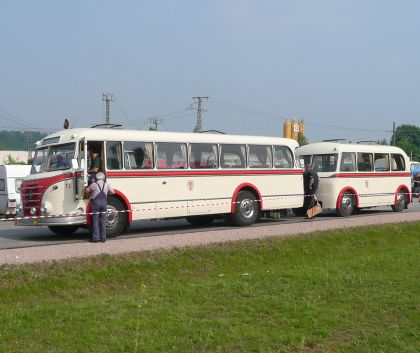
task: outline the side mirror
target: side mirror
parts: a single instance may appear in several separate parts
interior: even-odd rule
[[[72,168],[75,170],[79,169],[78,168],[78,163],[77,159],[72,159],[71,162],[72,164]]]

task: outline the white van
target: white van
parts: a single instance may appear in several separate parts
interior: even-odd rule
[[[14,216],[16,213],[16,207],[21,203],[20,188],[23,178],[30,174],[31,166],[29,165],[0,165],[0,216]]]

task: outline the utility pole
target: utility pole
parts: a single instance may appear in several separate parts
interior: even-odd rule
[[[393,138],[392,136],[393,141],[392,145],[395,146],[396,141],[395,132],[396,132],[395,125],[396,125],[394,121],[393,123]]]
[[[197,100],[197,108],[191,108],[197,110],[197,120],[196,125],[194,128],[193,132],[201,132],[202,130],[202,112],[206,112],[208,110],[204,110],[202,107],[202,100],[205,99],[207,100],[211,97],[205,96],[196,96],[198,97],[193,97],[194,100]]]
[[[159,119],[155,117],[149,119],[150,123],[149,130],[153,131],[157,131],[158,129]]]
[[[27,156],[28,164],[32,157],[32,135],[30,131],[27,131],[27,141],[28,147],[27,145],[28,154],[28,158]]]
[[[105,120],[106,124],[109,124],[110,122],[110,102],[114,101],[113,100],[113,95],[109,93],[103,93],[103,96],[102,100],[105,101],[106,109],[105,116]]]

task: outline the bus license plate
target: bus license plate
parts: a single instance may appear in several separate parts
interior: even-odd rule
[[[16,201],[9,201],[8,204],[8,208],[16,208]]]

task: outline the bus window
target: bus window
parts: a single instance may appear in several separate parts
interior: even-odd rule
[[[187,151],[186,144],[176,143],[157,143],[157,169],[183,169],[187,167]]]
[[[341,171],[348,172],[352,172],[356,170],[356,157],[355,153],[351,152],[343,152],[341,157],[340,170]]]
[[[246,159],[245,156],[246,150],[245,145],[231,145],[225,144],[221,146],[221,153],[220,151],[221,159],[221,168],[245,168],[246,162],[245,164]]]
[[[299,166],[304,169],[307,164],[312,164],[312,155],[302,155],[300,156],[299,157]]]
[[[404,157],[400,154],[391,154],[391,170],[394,171],[404,171],[405,169],[405,162]]]
[[[357,163],[358,171],[361,172],[369,172],[373,171],[373,154],[371,153],[358,152],[357,155]]]
[[[284,146],[274,146],[274,167],[277,168],[293,168],[293,157],[292,153],[289,148],[288,148]]]
[[[218,168],[217,145],[215,144],[198,143],[194,143],[189,145],[189,158],[190,168],[194,169],[203,168]]]
[[[271,146],[249,145],[248,163],[248,167],[251,168],[272,168],[272,148]]]
[[[332,172],[336,171],[337,167],[337,154],[325,154],[321,155],[314,155],[312,159],[312,166],[314,171],[319,172]]]
[[[377,171],[388,171],[390,170],[389,159],[389,155],[384,153],[375,153],[374,158],[374,170]]]
[[[122,169],[122,151],[121,142],[117,142],[109,141],[106,144],[106,155],[107,169],[111,170],[115,170]]]
[[[124,167],[129,170],[136,169],[153,169],[153,143],[137,142],[124,142]]]

